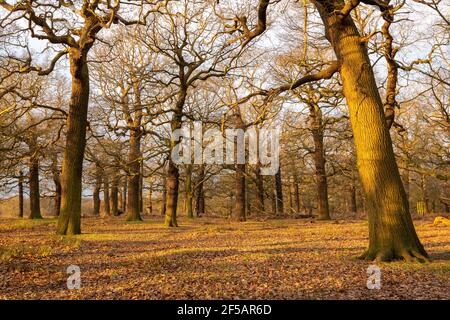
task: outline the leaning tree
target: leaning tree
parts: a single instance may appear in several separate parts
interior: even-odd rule
[[[395,158],[389,131],[390,123],[393,119],[393,109],[395,102],[388,99],[384,104],[379,92],[367,48],[367,43],[371,38],[362,37],[350,13],[362,3],[377,6],[382,13],[382,17],[389,23],[393,18],[393,13],[398,9],[385,2],[377,0],[353,0],[346,2],[342,0],[312,0],[313,5],[318,11],[324,27],[326,38],[333,48],[336,60],[330,61],[326,67],[316,73],[306,75],[288,84],[275,87],[269,90],[262,90],[258,93],[269,98],[313,81],[331,78],[338,71],[342,82],[344,96],[348,105],[357,156],[357,165],[366,203],[369,219],[369,248],[361,257],[370,260],[388,261],[398,259],[426,261],[428,257],[416,233],[411,217],[407,199]],[[259,0],[257,8],[257,20],[255,26],[251,26],[246,16],[242,15],[224,19],[235,22],[226,24],[231,33],[239,32],[238,39],[245,45],[263,33],[267,27],[267,14],[270,0]],[[244,97],[240,101],[246,101],[252,97]],[[386,108],[388,118],[385,116],[384,107]]]

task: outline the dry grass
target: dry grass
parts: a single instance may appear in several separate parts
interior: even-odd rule
[[[149,218],[143,223],[127,223],[118,218],[107,220],[88,218],[83,220],[83,234],[75,237],[62,237],[54,235],[55,220],[46,219],[38,221],[0,219],[0,298],[7,299],[295,299],[450,299],[450,228],[433,226],[428,222],[416,222],[418,234],[434,261],[429,264],[408,264],[400,262],[379,265],[382,271],[382,289],[369,291],[366,287],[368,262],[360,261],[353,258],[363,251],[367,243],[367,223],[363,221],[343,222],[313,222],[302,220],[276,220],[261,222],[234,223],[218,219],[202,218],[191,221],[181,219],[179,229],[165,229],[158,218]],[[67,267],[73,264],[81,268],[82,285],[80,290],[66,289]]]

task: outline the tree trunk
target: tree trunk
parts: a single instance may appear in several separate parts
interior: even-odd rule
[[[139,200],[140,214],[143,214],[144,212],[144,165],[143,158],[140,164],[140,174],[139,193]],[[141,153],[141,157],[142,159],[142,155]]]
[[[140,138],[141,134],[137,128],[134,128],[130,134],[130,145],[129,158],[130,168],[129,166],[130,174],[128,177],[128,192],[127,215],[127,221],[142,221],[140,214],[140,171]]]
[[[186,209],[186,211],[187,217],[191,219],[194,218],[193,211],[192,200],[193,202],[192,182],[192,165],[188,164],[187,166],[186,164],[186,172],[185,189]]]
[[[357,212],[357,208],[356,195],[356,188],[354,184],[354,182],[352,182],[352,184],[350,188],[350,211],[354,216]]]
[[[245,164],[236,164],[235,185],[235,200],[234,215],[234,219],[240,221],[246,221],[246,216],[245,212],[246,210],[246,201],[245,196],[246,192],[245,187]]]
[[[340,71],[344,95],[348,104],[357,156],[357,164],[365,198],[369,221],[369,247],[362,257],[368,260],[390,261],[395,259],[418,260],[423,261],[427,259],[427,255],[416,234],[410,213],[405,191],[401,181],[399,172],[395,159],[390,134],[386,127],[382,103],[366,48],[350,15],[344,18],[342,22],[336,21],[340,18],[335,12],[343,7],[345,1],[315,0],[314,3],[318,9],[325,26],[327,38],[333,46],[336,55],[341,64]]]
[[[148,210],[148,214],[151,215],[153,214],[153,203],[152,199],[153,195],[153,183],[152,181],[149,185],[148,200],[148,204],[147,206]]]
[[[296,212],[299,213],[300,211],[300,205],[301,207],[300,200],[299,183],[298,178],[296,173],[294,173],[294,177],[293,181],[294,185],[294,195]]]
[[[70,70],[72,78],[72,90],[71,97],[66,125],[67,130],[66,137],[66,144],[62,166],[61,184],[62,188],[61,211],[58,221],[57,228],[57,233],[63,235],[68,234],[72,235],[81,233],[81,207],[82,185],[82,170],[86,139],[87,116],[89,97],[89,78],[87,60],[87,50],[82,51],[71,47],[69,51]]]
[[[118,187],[119,179],[117,175],[115,175],[112,181],[111,188],[110,200],[111,202],[110,206],[111,210],[111,214],[114,216],[118,216],[119,211],[118,202],[118,195],[119,191]]]
[[[124,212],[125,214],[127,207],[127,176],[125,176],[123,180],[122,200],[122,212]]]
[[[37,139],[33,134],[32,140],[30,144],[30,149],[29,172],[29,188],[30,208],[30,212],[29,219],[41,219],[40,201],[39,178],[39,159],[36,153],[36,147]]]
[[[19,195],[18,193],[19,201],[19,217],[22,218],[23,218],[24,206],[24,201],[23,182],[23,173],[21,170],[19,173],[18,189]]]
[[[166,174],[164,171],[163,181],[163,185],[161,201],[161,216],[165,217],[166,211],[167,192],[167,183]]]
[[[57,154],[55,153],[52,157],[52,166],[51,164],[52,175],[53,181],[55,185],[54,206],[54,212],[55,216],[59,216],[60,215],[61,205],[61,195],[62,191],[60,173],[57,162]]]
[[[167,185],[166,192],[166,196],[167,200],[166,203],[165,222],[166,227],[178,227],[176,216],[177,207],[178,199],[179,175],[179,170],[176,166],[171,159],[169,161],[167,174],[166,187]]]
[[[235,198],[234,215],[234,219],[238,221],[246,221],[246,191],[245,164],[238,163],[239,154],[237,154],[238,150],[238,138],[236,137],[234,144],[235,159],[236,163],[235,168]],[[232,122],[235,128],[245,130],[245,124],[242,118],[241,112],[239,107],[234,109]]]
[[[110,193],[109,182],[109,178],[106,176],[105,175],[104,182],[103,194],[104,196],[104,215],[108,216],[109,215],[111,214],[110,201]]]
[[[94,189],[93,194],[93,213],[95,216],[99,216],[100,214],[100,206],[101,202],[100,198],[101,182],[102,184],[101,177],[101,171],[98,166],[96,172],[96,177]]]
[[[199,170],[198,179],[196,185],[195,194],[196,192],[196,209],[195,209],[197,217],[205,213],[205,205],[204,194],[204,190],[203,186],[205,177],[205,170],[204,165],[201,165]]]
[[[178,227],[177,219],[176,216],[178,203],[179,183],[179,170],[175,163],[172,161],[171,154],[177,143],[181,141],[176,141],[171,139],[170,146],[170,156],[168,165],[166,186],[167,184],[166,193],[167,202],[166,200],[165,225],[168,227]],[[175,111],[172,117],[171,124],[171,129],[173,133],[174,131],[182,128],[182,114],[184,105],[187,95],[187,87],[183,86],[178,97],[177,102],[175,107]]]
[[[311,128],[314,144],[314,153],[315,171],[317,194],[318,220],[330,220],[328,197],[328,188],[325,163],[323,139],[324,131],[322,120],[322,113],[319,106],[313,103],[309,104],[311,123]]]
[[[278,171],[275,175],[275,187],[276,211],[276,215],[281,216],[285,215],[284,214],[284,213],[283,192],[282,187],[281,170],[281,166]]]

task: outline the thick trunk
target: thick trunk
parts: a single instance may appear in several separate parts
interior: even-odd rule
[[[111,186],[111,190],[110,199],[111,203],[110,206],[111,210],[111,214],[115,216],[118,216],[119,212],[118,201],[118,195],[119,191],[118,186],[119,180],[117,176],[116,175],[113,179]]]
[[[141,176],[140,155],[140,138],[141,134],[137,128],[131,131],[130,136],[129,166],[130,174],[128,177],[128,186],[127,221],[141,221],[142,219],[140,215],[140,185],[141,181],[140,176]]]
[[[281,170],[281,166],[278,171],[275,175],[275,188],[276,208],[276,215],[280,216],[284,215],[284,209],[283,192],[282,185]]]
[[[322,114],[319,106],[310,102],[309,108],[310,110],[311,128],[314,144],[314,151],[315,173],[316,181],[318,216],[318,220],[330,220],[328,197],[328,188],[326,172],[323,140],[324,130],[322,122]]]
[[[340,23],[339,16],[334,11],[342,8],[344,1],[314,0],[325,25],[327,38],[333,46],[336,55],[341,64],[340,72],[342,81],[344,95],[348,104],[357,156],[357,165],[364,193],[369,222],[369,248],[363,256],[365,259],[387,261],[397,259],[426,261],[427,255],[416,234],[410,213],[405,191],[401,181],[399,172],[395,159],[391,139],[385,121],[382,102],[377,87],[367,50],[351,17],[347,16]]]
[[[179,170],[175,163],[172,161],[171,154],[177,143],[181,142],[179,141],[171,140],[170,145],[170,157],[168,165],[166,185],[166,201],[165,224],[168,227],[178,227],[177,219],[176,215],[177,213],[179,186]],[[182,114],[184,105],[187,95],[187,87],[183,87],[179,94],[174,113],[171,122],[171,128],[172,132],[181,129],[182,125]]]
[[[166,204],[165,221],[165,225],[169,227],[178,227],[176,216],[178,199],[179,175],[179,170],[175,164],[174,164],[170,158],[168,166],[166,182]]]
[[[110,201],[110,195],[109,178],[106,176],[105,175],[104,182],[103,192],[104,198],[104,215],[108,216],[109,215],[111,214]]]
[[[19,195],[18,193],[19,207],[19,217],[21,218],[23,217],[24,209],[24,201],[23,182],[23,173],[21,170],[19,173],[18,185],[18,189]]]
[[[246,200],[245,196],[246,192],[245,187],[245,164],[236,164],[235,185],[235,198],[234,215],[234,219],[240,221],[246,221]]]
[[[61,184],[62,188],[61,211],[58,221],[57,228],[57,233],[62,235],[69,234],[81,234],[81,207],[82,185],[82,169],[86,140],[87,115],[89,98],[89,80],[87,60],[87,51],[81,51],[72,47],[69,52],[70,68],[72,79],[72,90],[71,97],[66,125],[67,130],[66,137],[66,144],[62,166]]]
[[[191,219],[194,217],[193,212],[193,208],[192,204],[193,200],[192,183],[192,165],[188,164],[190,165],[186,165],[186,172],[185,189],[186,211],[187,217]]]
[[[39,178],[39,159],[36,150],[36,145],[37,141],[35,136],[33,136],[30,146],[29,174],[29,188],[30,208],[30,212],[29,219],[42,219],[40,208],[40,201]]]
[[[235,196],[234,215],[234,219],[238,221],[246,221],[246,188],[245,167],[245,163],[243,164],[238,163],[238,140],[237,136],[234,142],[235,159],[236,163],[235,168]],[[238,129],[245,130],[245,124],[242,118],[241,112],[239,106],[233,110],[233,118],[231,122],[233,123],[235,128]]]

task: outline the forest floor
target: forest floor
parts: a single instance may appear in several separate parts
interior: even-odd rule
[[[320,222],[286,219],[238,223],[220,219],[202,217],[191,221],[180,219],[180,228],[163,228],[161,218],[147,218],[141,223],[127,223],[121,217],[108,219],[84,218],[82,222],[82,236],[62,237],[54,234],[56,219],[44,219],[39,221],[0,219],[0,299],[450,299],[450,227],[432,226],[430,221],[415,221],[419,236],[434,262],[426,264],[397,262],[376,264],[381,268],[381,289],[367,290],[367,268],[371,263],[354,259],[365,250],[368,240],[367,221]],[[68,265],[79,265],[81,273],[81,289],[67,290]]]

